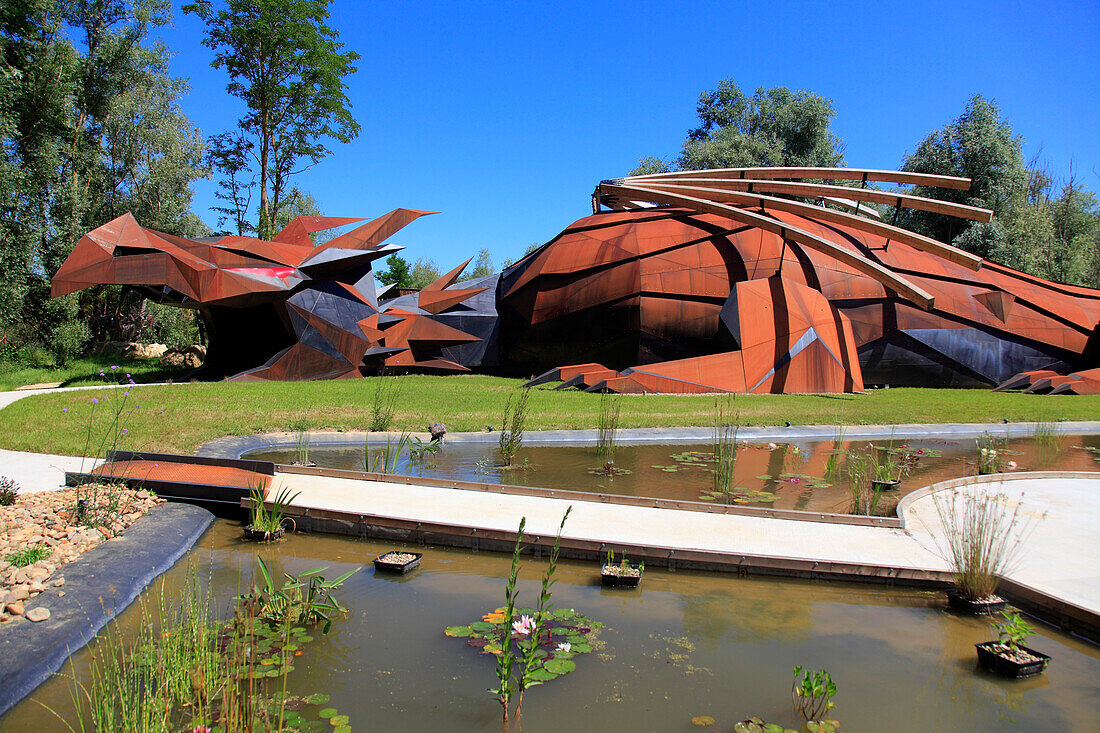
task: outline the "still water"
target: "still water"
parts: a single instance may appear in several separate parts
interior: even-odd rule
[[[523,731],[693,731],[692,715],[713,715],[728,730],[736,720],[755,715],[792,725],[788,694],[794,665],[829,669],[838,685],[836,716],[846,731],[1087,731],[1100,719],[1100,648],[1043,627],[1029,645],[1054,657],[1046,673],[1032,680],[1006,681],[976,670],[973,644],[992,637],[985,621],[946,612],[939,593],[864,585],[752,578],[647,568],[639,590],[601,589],[595,564],[561,561],[553,601],[604,623],[602,650],[576,657],[577,671],[529,691],[524,702]],[[422,568],[405,577],[376,576],[369,560],[392,546],[373,541],[329,536],[294,535],[281,544],[263,547],[241,542],[237,525],[220,519],[187,557],[163,577],[168,596],[176,597],[192,572],[209,582],[223,609],[249,581],[257,554],[290,573],[327,565],[329,578],[358,567],[338,595],[352,613],[306,647],[289,678],[291,693],[329,692],[332,706],[350,717],[355,731],[499,731],[499,706],[485,690],[495,682],[492,658],[443,633],[444,627],[469,623],[502,604],[509,556],[423,546]],[[56,677],[0,720],[0,732],[63,729],[44,705],[69,716],[71,681]],[[526,557],[520,583],[521,603],[533,603],[545,561]],[[141,618],[136,605],[120,615],[118,630],[132,635]],[[87,669],[88,650],[74,656],[77,677]]]
[[[404,453],[395,472],[408,475],[681,500],[712,500],[706,494],[712,487],[711,444],[619,446],[614,453],[614,475],[606,475],[605,462],[592,447],[535,446],[521,448],[515,463],[521,468],[502,469],[495,444],[455,443],[446,444],[436,453],[416,462]],[[840,442],[829,440],[796,443],[742,444],[738,448],[733,485],[742,489],[734,494],[739,504],[814,511],[848,512],[849,501],[843,460],[838,453],[851,448],[866,449],[868,440]],[[875,445],[890,445],[912,457],[911,470],[897,491],[885,493],[879,514],[889,513],[899,497],[936,482],[977,473],[975,439],[876,441]],[[1027,438],[1010,441],[1003,453],[1004,463],[1014,462],[1014,470],[1100,470],[1100,436],[1065,435],[1043,441]],[[309,449],[309,460],[322,467],[363,471],[366,465],[363,444],[340,446],[319,446]],[[295,450],[254,451],[244,457],[286,464],[296,460]],[[372,443],[369,459],[375,460],[381,449]],[[831,457],[837,471],[828,471]]]

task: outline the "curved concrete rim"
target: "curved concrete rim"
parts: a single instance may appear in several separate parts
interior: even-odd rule
[[[911,492],[903,497],[894,508],[904,530],[906,526],[905,514],[908,508],[914,503],[939,491],[960,488],[1002,484],[1009,481],[1052,479],[1075,479],[1096,481],[1100,480],[1100,472],[1076,471],[1021,471],[1021,472],[989,474],[962,477],[938,482]]]
[[[844,440],[919,439],[967,439],[990,433],[1011,438],[1030,437],[1041,427],[1063,434],[1100,435],[1100,421],[1068,421],[1053,423],[1028,422],[1006,423],[963,423],[836,426],[832,425],[809,425],[742,427],[737,432],[738,441],[801,444],[836,439],[840,429]],[[196,456],[237,459],[252,451],[297,447],[298,433],[274,432],[247,436],[227,436],[207,441],[197,449]],[[617,444],[624,445],[706,443],[713,440],[713,427],[667,427],[663,428],[624,428],[617,432]],[[380,445],[397,438],[401,434],[357,431],[310,431],[310,446]],[[597,429],[526,431],[523,440],[524,444],[541,446],[554,445],[568,446],[595,445],[598,434]],[[491,444],[499,440],[499,432],[480,431],[448,433],[445,440],[450,443]],[[431,439],[427,432],[409,434],[423,440]]]
[[[155,578],[173,566],[197,541],[213,521],[213,514],[190,504],[166,503],[153,508],[119,536],[102,543],[62,569],[66,581],[63,598],[58,596],[59,589],[51,588],[26,605],[27,612],[48,602],[51,615],[45,622],[33,623],[22,617],[0,626],[0,659],[6,660],[0,667],[0,717],[61,668],[70,656],[85,645],[116,615],[130,605]]]

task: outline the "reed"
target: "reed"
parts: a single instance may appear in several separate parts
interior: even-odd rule
[[[365,463],[364,470],[368,472],[387,474],[393,474],[397,472],[398,463],[402,452],[411,442],[409,434],[403,432],[396,440],[391,436],[387,436],[385,443],[372,457],[368,439],[365,448],[364,459]]]
[[[500,436],[498,440],[500,456],[505,466],[511,466],[522,444],[528,413],[528,402],[530,394],[530,388],[520,388],[517,394],[510,394],[507,399],[502,414]]]
[[[728,493],[732,490],[737,454],[738,415],[735,410],[732,395],[728,395],[724,398],[716,398],[714,403],[713,426],[713,460],[712,487],[715,492]]]
[[[976,491],[962,491],[957,488],[934,493],[933,498],[943,534],[931,533],[941,555],[951,569],[956,587],[960,594],[970,600],[978,602],[995,594],[1001,576],[1012,569],[1019,559],[1022,548],[1040,518],[1021,511],[1022,501],[1011,502],[1004,493],[987,494]]]
[[[833,446],[828,457],[825,470],[824,477],[829,483],[835,483],[840,477],[841,458],[844,454],[843,447],[845,430],[843,424],[836,427]]]
[[[369,432],[382,432],[388,430],[393,422],[396,411],[396,405],[400,396],[401,386],[396,376],[386,376],[384,372],[376,379],[374,393],[370,409]]]
[[[869,446],[866,450],[852,449],[846,453],[846,470],[850,495],[849,513],[863,515],[874,515],[880,502],[882,492],[874,488],[873,479],[876,469],[876,459],[872,454],[873,446]]]
[[[267,492],[261,485],[250,489],[250,529],[270,535],[277,535],[283,529],[284,521],[292,521],[285,518],[286,509],[301,492],[291,493],[289,488],[283,488],[271,501],[271,508],[267,507]]]
[[[600,403],[600,412],[598,418],[597,455],[609,460],[613,459],[616,445],[621,408],[621,395],[615,395],[606,391],[601,394]]]

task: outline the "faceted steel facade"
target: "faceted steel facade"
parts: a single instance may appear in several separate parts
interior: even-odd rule
[[[918,209],[985,222],[989,211],[864,187],[867,181],[967,188],[968,180],[892,171],[764,168],[682,172],[604,181],[593,196],[595,211],[501,274],[457,284],[465,263],[418,293],[381,301],[374,289],[372,262],[401,248],[383,242],[425,212],[400,209],[314,248],[309,233],[362,220],[300,217],[270,242],[240,236],[190,241],[146,230],[126,215],[86,235],[54,278],[55,296],[100,283],[128,284],[159,300],[200,310],[211,338],[204,376],[246,379],[317,379],[361,376],[386,368],[413,371],[477,371],[540,376],[534,382],[560,379],[568,386],[624,392],[851,392],[868,385],[985,386],[1079,393],[1100,391],[1100,291],[1043,281],[889,224],[869,204]]]

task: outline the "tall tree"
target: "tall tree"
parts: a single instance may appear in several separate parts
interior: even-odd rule
[[[844,164],[843,143],[829,128],[836,112],[831,101],[815,93],[802,90],[793,92],[786,87],[760,88],[749,98],[732,79],[723,79],[715,90],[703,91],[696,106],[700,124],[688,133],[674,166],[681,170],[733,167],[778,166],[840,166]],[[657,158],[642,158],[631,175],[666,172],[671,166]]]
[[[409,287],[421,289],[429,285],[439,278],[441,274],[437,265],[432,259],[420,258],[413,265],[410,271],[410,282]]]
[[[175,234],[196,234],[205,229],[189,210],[191,181],[203,175],[201,138],[177,104],[187,84],[168,75],[168,49],[147,42],[150,29],[168,21],[169,5],[163,0],[28,0],[0,5],[0,164],[5,182],[0,185],[0,303],[0,326],[4,342],[38,339],[56,347],[58,354],[71,353],[87,330],[77,318],[78,296],[49,300],[49,279],[83,233],[128,210],[148,225]]]
[[[259,189],[258,236],[269,239],[288,190],[290,177],[314,165],[330,153],[325,144],[329,138],[345,143],[357,136],[360,128],[351,113],[343,78],[357,70],[353,63],[360,57],[354,51],[342,52],[337,31],[327,26],[329,0],[227,0],[225,8],[215,11],[210,0],[203,0],[183,7],[207,23],[207,34],[203,43],[216,52],[212,66],[225,69],[231,79],[227,91],[244,102],[248,111],[237,123],[251,145],[236,147],[247,152],[254,160]]]
[[[389,269],[379,272],[376,277],[380,284],[387,285],[392,285],[396,288],[408,288],[413,286],[408,262],[403,258],[395,254],[393,254],[385,260]]]
[[[912,191],[916,195],[992,209],[995,217],[1004,218],[1012,207],[1025,196],[1029,178],[1022,155],[1022,138],[1016,135],[993,101],[976,94],[970,99],[961,115],[942,128],[932,132],[922,140],[913,154],[905,157],[902,170],[971,178],[971,187],[966,191],[916,186]],[[971,224],[953,217],[916,210],[902,210],[899,222],[909,228],[948,243],[970,230],[965,238],[953,243],[982,256],[988,255],[997,236],[996,226]]]

